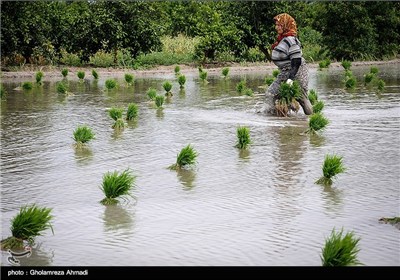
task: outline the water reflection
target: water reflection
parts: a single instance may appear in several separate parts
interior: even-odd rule
[[[196,171],[191,169],[178,168],[177,171],[177,175],[180,181],[183,185],[184,186],[184,190],[189,190],[193,188],[194,186],[194,184],[193,184],[196,178]]]
[[[75,145],[74,143],[73,147],[76,161],[78,162],[76,163],[86,164],[90,162],[93,158],[93,152],[90,146],[84,145]]]
[[[164,112],[163,108],[157,108],[156,113],[157,118],[161,120],[164,118]]]
[[[42,243],[37,243],[39,244],[35,244],[32,248],[32,254],[28,257],[24,257],[17,259],[20,261],[20,265],[23,266],[48,266],[52,265],[55,254],[54,255],[54,250],[46,250],[42,248]]]
[[[247,161],[250,159],[250,149],[239,149],[239,153],[238,151],[239,158]]]
[[[342,209],[342,198],[343,194],[341,190],[336,187],[328,186],[324,186],[323,189],[323,198],[325,202],[325,209],[326,209],[328,213],[336,214],[340,212]]]
[[[324,145],[325,143],[325,138],[322,134],[314,133],[310,133],[309,140],[311,145],[315,147],[320,147]]]
[[[109,205],[105,206],[104,215],[103,214],[104,227],[105,231],[113,231],[124,230],[132,231],[134,224],[134,219],[135,213],[134,209],[126,209],[118,204],[113,205]]]

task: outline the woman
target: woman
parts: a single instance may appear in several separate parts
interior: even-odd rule
[[[268,89],[267,94],[267,98],[271,98],[272,94],[273,108],[273,112],[275,107],[275,102],[278,98],[278,91],[281,83],[286,81],[287,84],[292,84],[294,79],[298,81],[302,90],[302,98],[296,99],[302,107],[305,114],[309,115],[313,113],[312,106],[308,98],[308,69],[305,60],[302,56],[301,44],[297,36],[297,28],[296,23],[293,17],[286,13],[282,13],[274,17],[275,27],[278,34],[277,41],[272,46],[271,58],[274,64],[279,68],[280,72],[275,80]]]

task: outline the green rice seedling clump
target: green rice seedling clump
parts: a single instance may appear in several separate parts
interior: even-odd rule
[[[92,129],[85,125],[81,125],[83,126],[79,126],[74,130],[73,134],[73,138],[75,141],[77,145],[79,145],[87,143],[93,139],[95,138],[95,134],[93,133]]]
[[[61,73],[64,78],[67,77],[69,70],[67,68],[63,68],[61,71]]]
[[[250,131],[248,127],[244,126],[239,126],[237,129],[237,142],[236,147],[240,149],[246,149],[251,143]]]
[[[12,237],[6,239],[1,241],[1,247],[10,249],[15,248],[19,248],[23,246],[23,241],[27,241],[31,244],[35,243],[34,242],[34,238],[42,235],[42,232],[50,228],[54,234],[51,222],[53,220],[53,216],[51,214],[52,208],[40,207],[34,204],[21,207],[19,212],[11,221],[11,229]]]
[[[149,88],[147,92],[147,95],[150,100],[155,100],[155,99],[157,95],[157,90],[154,88]]]
[[[61,82],[57,82],[56,85],[56,89],[58,93],[62,94],[66,94],[68,90],[68,87],[65,83]]]
[[[175,74],[177,74],[177,76],[180,72],[180,66],[178,65],[176,65],[174,69]]]
[[[344,59],[341,63],[342,67],[346,70],[350,70],[350,69],[352,65],[351,61],[345,60]]]
[[[246,86],[246,82],[245,80],[241,80],[236,86],[236,91],[239,93],[243,93],[244,89],[245,91]]]
[[[85,76],[85,72],[81,71],[79,71],[78,70],[77,75],[80,80],[83,80]]]
[[[128,106],[126,119],[129,120],[131,120],[137,117],[138,115],[138,105],[134,103],[129,103]]]
[[[180,153],[177,156],[176,163],[170,166],[169,169],[174,169],[183,168],[187,167],[196,163],[196,161],[198,154],[197,152],[191,144],[188,144],[188,145],[181,149]]]
[[[42,83],[42,79],[44,75],[45,74],[41,71],[38,71],[35,76],[36,80],[36,83],[40,84]]]
[[[181,74],[181,75],[178,76],[178,82],[180,86],[180,88],[184,88],[184,86],[186,82],[186,76]]]
[[[267,76],[266,78],[265,76],[265,84],[269,85],[268,86],[272,84],[275,80],[275,79],[276,78],[272,77]]]
[[[222,69],[222,74],[224,77],[225,79],[228,75],[230,70],[229,67],[226,67]]]
[[[199,76],[202,81],[206,81],[207,79],[208,72],[203,70],[203,72],[202,70],[199,74]]]
[[[334,154],[329,156],[329,154],[325,156],[325,157],[322,169],[323,173],[322,177],[316,181],[317,184],[326,185],[328,186],[332,184],[334,177],[341,173],[345,172],[346,168],[343,166],[342,157]]]
[[[272,71],[272,76],[275,78],[277,78],[278,74],[279,76],[280,70],[276,69],[275,69]]]
[[[31,90],[33,87],[32,82],[23,82],[22,87],[24,90]]]
[[[105,85],[108,90],[110,90],[116,88],[117,84],[117,81],[114,79],[108,79],[105,81]]]
[[[161,108],[163,106],[164,100],[165,99],[164,96],[160,95],[157,95],[155,98],[155,103],[158,108]]]
[[[370,69],[370,73],[374,74],[375,76],[379,71],[377,67],[371,67]]]
[[[295,100],[301,97],[301,89],[299,84],[298,81],[294,81],[292,85],[290,85],[286,83],[281,83],[281,84],[278,90],[279,99],[276,102],[275,107],[277,116],[287,116],[289,111],[289,109],[291,109],[297,112],[299,108],[298,102]]]
[[[244,93],[245,95],[249,96],[253,96],[254,95],[253,90],[249,88],[245,88]]]
[[[367,73],[364,77],[364,82],[366,85],[371,83],[375,78],[376,77],[375,74],[371,73]]]
[[[325,244],[321,256],[322,266],[353,266],[361,264],[358,259],[357,255],[360,250],[358,246],[360,239],[355,237],[354,232],[349,232],[344,235],[343,230],[337,232],[333,229],[330,237],[325,240]]]
[[[112,128],[117,129],[123,129],[125,126],[125,124],[122,118],[120,118],[116,120],[112,126]]]
[[[356,85],[356,79],[353,75],[353,77],[350,77],[346,79],[345,84],[346,88],[350,89],[354,89]]]
[[[170,92],[172,88],[172,83],[169,81],[165,81],[162,86],[163,86],[163,87],[166,92],[166,93],[170,93]]]
[[[97,80],[99,77],[99,76],[98,72],[94,69],[92,69],[92,76],[95,77],[93,78]]]
[[[118,108],[114,107],[109,110],[109,115],[112,119],[116,121],[117,119],[122,118],[123,110],[122,108]]]
[[[385,82],[381,79],[379,79],[377,83],[377,87],[379,91],[382,91],[383,90],[385,86]]]
[[[311,89],[308,94],[309,99],[311,104],[314,105],[317,100],[318,102],[318,96],[317,92],[313,89]]]
[[[128,85],[132,85],[134,81],[134,76],[131,74],[127,73],[124,75],[125,81]]]
[[[306,133],[310,133],[313,134],[318,132],[319,131],[323,131],[328,124],[329,124],[329,120],[320,112],[316,113],[314,113],[310,116],[309,121],[309,127]]]
[[[134,186],[136,176],[133,175],[131,170],[127,169],[120,173],[117,171],[112,172],[108,172],[103,175],[103,180],[101,189],[106,197],[100,201],[103,205],[107,205],[119,203],[118,202],[117,198],[127,196],[134,197],[130,193]]]
[[[324,102],[321,100],[316,101],[313,105],[313,113],[318,113],[322,112],[322,111],[324,107]]]

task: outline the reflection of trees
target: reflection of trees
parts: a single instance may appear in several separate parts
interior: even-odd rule
[[[104,222],[105,230],[108,231],[114,231],[122,229],[129,229],[133,228],[134,222],[134,210],[128,212],[128,211],[120,206],[121,205],[115,204],[117,205],[106,205],[103,218]]]
[[[196,178],[196,172],[193,170],[188,169],[184,169],[178,168],[177,171],[178,177],[180,181],[185,187],[186,190],[188,190],[192,188],[193,187],[193,183]]]
[[[54,251],[52,250],[46,251],[41,248],[41,244],[40,243],[35,245],[32,248],[32,254],[28,257],[22,257],[17,259],[19,260],[21,266],[49,266],[52,264],[54,256]]]

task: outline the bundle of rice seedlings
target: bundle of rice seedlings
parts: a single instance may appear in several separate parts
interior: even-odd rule
[[[356,85],[356,79],[353,75],[352,77],[347,78],[345,82],[345,84],[346,88],[350,89],[354,89]]]
[[[375,74],[371,73],[367,73],[364,77],[364,81],[365,85],[369,84],[376,78]]]
[[[108,90],[114,89],[117,85],[117,81],[114,79],[108,79],[105,81],[105,85]]]
[[[126,73],[124,76],[125,80],[125,81],[127,84],[128,85],[132,85],[134,81],[134,76],[131,74]]]
[[[54,234],[51,221],[54,217],[50,214],[52,209],[44,207],[39,207],[34,204],[30,206],[24,206],[20,208],[20,212],[12,219],[11,224],[11,230],[12,236],[5,239],[1,241],[1,248],[6,249],[23,248],[24,244],[24,241],[26,241],[30,244],[34,244],[34,238],[42,235],[42,232],[50,228]]]
[[[187,146],[183,148],[177,156],[177,158],[176,163],[168,167],[169,169],[174,170],[187,167],[196,163],[196,159],[198,155],[198,154],[193,147],[189,144]]]
[[[32,82],[23,82],[22,87],[24,90],[31,90],[33,87]]]
[[[286,83],[281,83],[278,92],[278,98],[279,98],[275,105],[276,113],[277,111],[277,116],[287,116],[290,109],[292,109],[296,112],[298,111],[299,107],[299,106],[295,104],[297,103],[296,99],[299,99],[301,96],[301,88],[298,82],[299,81],[294,81],[292,85],[290,85]]]
[[[265,79],[265,85],[266,83],[269,87],[275,80],[275,78],[273,77],[266,76]]]
[[[74,130],[73,134],[73,138],[75,141],[77,146],[81,146],[87,143],[91,140],[95,138],[95,136],[92,130],[92,129],[85,125],[81,126],[79,126]]]
[[[36,83],[41,84],[42,84],[42,79],[44,75],[45,74],[41,71],[38,71],[35,76],[36,80]]]
[[[161,108],[163,106],[164,100],[165,99],[164,96],[160,95],[157,95],[155,98],[155,103],[157,107],[157,108]]]
[[[129,103],[128,106],[126,119],[129,120],[131,120],[137,117],[138,113],[138,105],[134,103]]]
[[[330,237],[325,240],[325,244],[321,256],[322,266],[351,266],[363,264],[358,261],[357,255],[360,250],[358,246],[360,239],[355,237],[353,232],[348,232],[343,237],[343,227],[340,232],[335,232],[335,229],[333,229]]]
[[[109,111],[109,116],[115,121],[112,127],[113,128],[119,129],[120,128],[124,128],[125,125],[123,119],[122,121],[122,117],[123,109],[121,108],[111,108]]]
[[[180,66],[178,65],[176,65],[174,69],[175,74],[178,75],[180,72]]]
[[[94,69],[92,71],[92,76],[95,77],[93,78],[97,80],[99,77],[99,76],[98,72]]]
[[[253,90],[249,88],[245,88],[244,93],[245,95],[249,96],[253,96],[254,95]]]
[[[180,88],[184,88],[184,86],[186,82],[186,76],[182,74],[178,76],[178,82],[180,86]]]
[[[272,72],[272,76],[275,78],[279,75],[280,71],[279,69],[274,69]]]
[[[306,133],[314,134],[318,132],[319,131],[323,131],[328,124],[329,124],[329,120],[320,112],[316,113],[314,113],[310,116],[309,121],[309,127]]]
[[[237,129],[237,141],[236,147],[240,149],[246,149],[249,144],[251,144],[250,133],[250,131],[248,127],[244,126],[239,126]]]
[[[229,73],[229,69],[230,71],[229,67],[226,67],[222,69],[222,74],[224,78],[228,78],[227,77]]]
[[[103,205],[107,205],[119,203],[118,202],[117,198],[127,196],[133,197],[130,192],[134,186],[134,183],[136,178],[128,168],[120,173],[117,171],[112,172],[108,172],[103,175],[103,180],[101,189],[106,197],[100,201]]]
[[[385,86],[385,82],[381,79],[379,79],[377,83],[377,87],[379,91],[383,91],[383,90]]]
[[[67,77],[69,70],[67,68],[63,68],[61,71],[61,73],[64,78]]]
[[[321,100],[316,101],[313,105],[313,113],[319,113],[323,110],[324,106],[324,102]]]
[[[342,67],[346,70],[350,70],[352,64],[351,61],[345,60],[341,62]]]
[[[206,82],[207,78],[208,73],[209,72],[202,70],[199,74],[200,79],[204,82],[205,80]]]
[[[157,95],[157,90],[154,88],[149,88],[147,92],[147,95],[150,100],[155,100],[155,99]]]
[[[58,93],[62,94],[66,94],[68,90],[68,87],[65,83],[61,82],[57,82],[56,85],[56,89]]]
[[[322,169],[323,173],[322,177],[316,181],[316,184],[320,184],[326,186],[330,186],[332,183],[335,176],[339,174],[344,172],[346,170],[344,166],[343,167],[342,157],[337,155],[326,155],[324,161]]]
[[[78,70],[77,75],[79,79],[79,80],[83,80],[85,76],[85,72],[81,71],[79,71]]]
[[[172,95],[171,91],[172,87],[172,83],[168,81],[165,81],[162,86],[163,86],[164,90],[166,91],[165,95],[168,96]]]
[[[236,86],[236,90],[238,93],[242,93],[245,90],[246,86],[246,80],[241,80]]]
[[[309,98],[311,104],[314,105],[317,100],[318,102],[318,96],[317,92],[313,89],[311,89],[308,94],[308,98]]]

